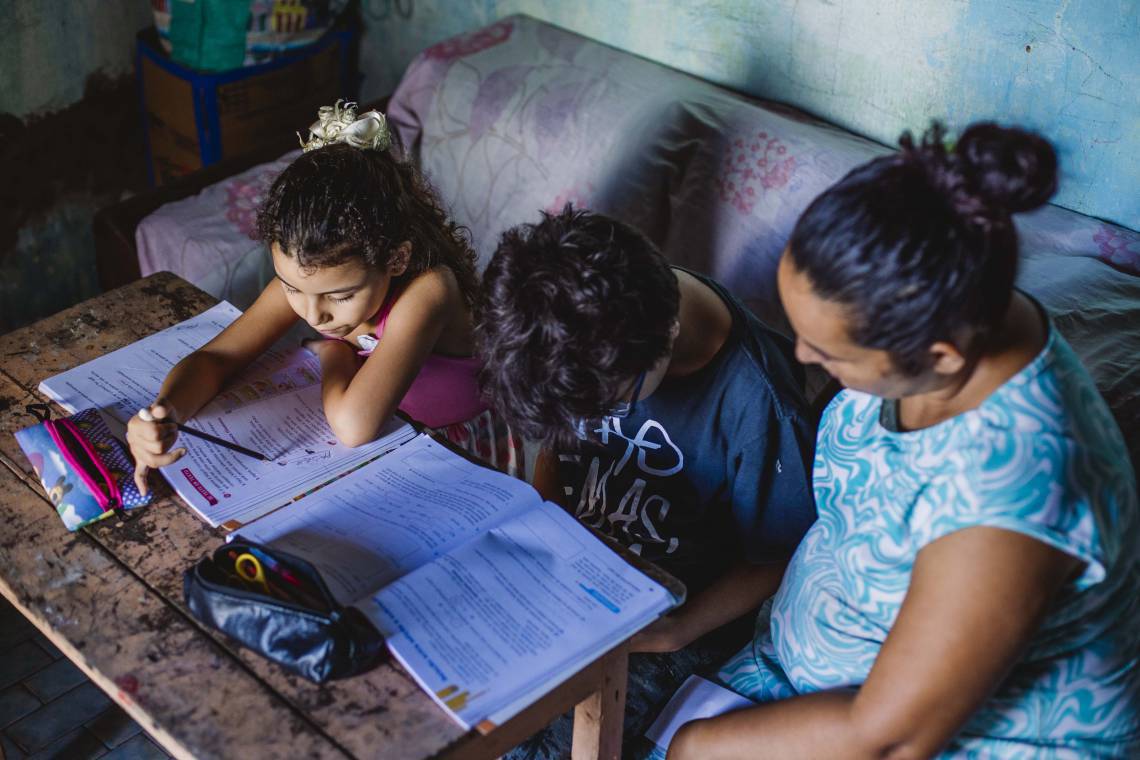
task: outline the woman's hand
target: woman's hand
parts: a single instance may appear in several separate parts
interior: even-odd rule
[[[1023,533],[987,526],[975,526],[955,531],[924,546],[917,554],[908,590],[898,615],[864,683],[857,688],[814,692],[690,723],[677,734],[667,757],[684,759],[817,757],[840,758],[929,757],[938,754],[995,690],[1018,662],[1059,590],[1083,567],[1078,559]]]
[[[697,734],[700,729],[701,720],[694,720],[683,725],[674,735],[668,746],[667,755],[667,760],[686,760],[700,758],[701,741]]]
[[[174,411],[161,397],[130,419],[127,426],[127,440],[131,453],[135,460],[134,482],[143,495],[148,494],[147,475],[150,469],[166,466],[180,459],[186,452],[185,447],[170,451],[178,435],[177,420]]]

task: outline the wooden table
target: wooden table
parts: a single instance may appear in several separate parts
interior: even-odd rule
[[[625,695],[627,648],[623,644],[603,656],[520,715],[486,735],[461,731],[397,665],[384,665],[364,675],[319,686],[292,675],[198,623],[187,610],[182,595],[182,572],[224,540],[222,531],[210,528],[169,495],[122,523],[110,519],[73,534],[64,529],[11,433],[34,422],[24,405],[48,400],[35,390],[39,381],[200,313],[216,300],[172,274],[160,273],[107,293],[0,339],[0,559],[0,592],[175,757],[366,757],[371,758],[496,757],[575,705],[574,758],[618,757]]]

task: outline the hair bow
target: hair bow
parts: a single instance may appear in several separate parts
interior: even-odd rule
[[[391,146],[392,140],[391,133],[384,115],[374,110],[366,112],[358,117],[356,111],[357,103],[338,100],[334,106],[322,106],[318,112],[318,119],[309,128],[310,138],[307,142],[298,135],[302,148],[306,152],[339,142],[361,149],[386,150]]]

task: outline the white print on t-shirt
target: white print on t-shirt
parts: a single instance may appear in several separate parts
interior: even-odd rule
[[[593,457],[581,486],[575,513],[580,521],[600,529],[605,521],[610,523],[612,531],[660,544],[667,543],[666,554],[673,553],[678,547],[678,538],[670,537],[667,542],[661,537],[658,527],[666,519],[670,506],[669,500],[656,493],[642,500],[647,481],[641,477],[635,478],[628,491],[621,497],[616,510],[607,514],[608,497],[606,487],[610,476],[620,474],[631,460],[633,453],[637,451],[636,464],[639,471],[654,477],[667,477],[682,471],[684,462],[683,453],[671,440],[663,426],[655,420],[645,421],[633,439],[622,433],[620,418],[606,417],[595,431],[603,445],[608,445],[611,434],[628,442],[624,454],[601,473],[601,457]],[[660,452],[666,459],[662,466],[655,467],[647,463],[647,453]],[[629,531],[634,523],[640,523],[645,529],[641,536]],[[579,455],[559,455],[562,461],[580,461]],[[641,543],[633,543],[628,548],[640,553]]]
[[[634,451],[637,450],[637,463],[640,471],[659,477],[667,477],[682,471],[684,462],[683,453],[672,441],[662,425],[656,421],[651,419],[645,421],[634,438],[630,438],[621,431],[621,418],[604,417],[600,427],[593,431],[598,434],[603,445],[608,445],[611,433],[627,441],[626,451],[618,462],[614,472],[620,474]],[[646,464],[646,453],[660,450],[667,445],[676,461],[667,467],[659,468],[651,467]],[[665,443],[656,442],[649,439],[652,431],[658,431]]]

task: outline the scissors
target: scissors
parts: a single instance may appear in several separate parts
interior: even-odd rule
[[[261,559],[254,555],[262,553],[253,548],[240,554],[234,560],[234,567],[240,579],[266,595],[294,603],[300,603],[318,609],[327,610],[328,606],[319,596],[306,589],[295,576],[272,559],[263,555]],[[280,575],[296,588],[290,590],[282,589],[266,577],[265,566],[269,567],[274,578]]]
[[[290,571],[273,558],[267,555],[255,548],[249,546],[247,554],[251,554],[274,574],[279,576],[284,580],[293,586],[300,587],[301,583]]]
[[[247,552],[239,555],[234,561],[234,566],[239,576],[243,581],[252,585],[268,597],[273,595],[265,575],[261,562],[251,554]]]

